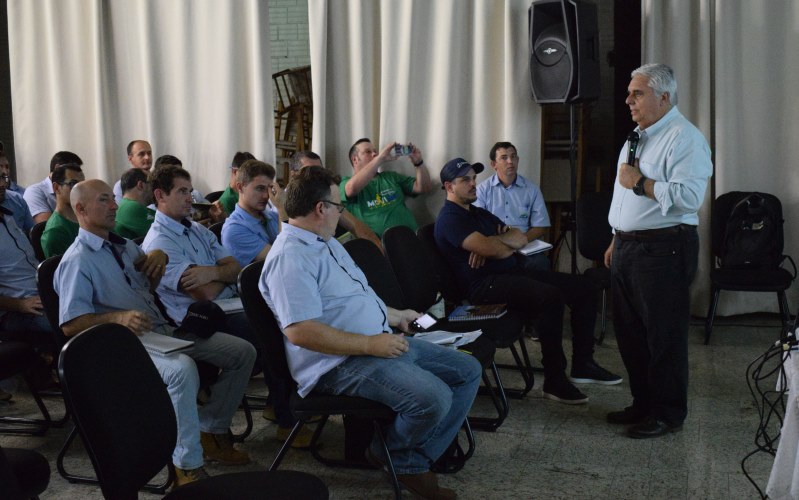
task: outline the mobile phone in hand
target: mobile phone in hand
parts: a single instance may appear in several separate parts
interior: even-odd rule
[[[415,320],[410,324],[410,328],[415,332],[421,332],[426,330],[433,326],[437,321],[437,319],[429,314],[424,314]]]

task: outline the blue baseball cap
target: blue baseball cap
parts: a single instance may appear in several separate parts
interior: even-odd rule
[[[477,175],[484,170],[484,165],[481,163],[476,163],[472,164],[461,158],[456,158],[447,162],[442,169],[440,173],[440,178],[442,185],[446,182],[451,182],[458,177],[461,177],[467,174],[470,169],[473,169]]]

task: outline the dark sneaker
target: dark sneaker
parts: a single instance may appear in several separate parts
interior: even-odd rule
[[[564,377],[558,379],[552,380],[545,378],[543,389],[543,397],[566,404],[570,404],[575,405],[588,403],[588,397],[580,391]]]
[[[606,419],[608,423],[626,425],[636,424],[644,421],[648,416],[648,412],[633,406],[630,406],[620,411],[611,412],[606,415]]]
[[[616,385],[621,383],[623,379],[598,365],[595,361],[591,360],[588,363],[573,364],[569,378],[572,383],[587,384]]]

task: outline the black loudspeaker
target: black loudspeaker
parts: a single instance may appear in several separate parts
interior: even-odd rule
[[[540,0],[532,3],[528,11],[529,35],[529,64],[533,99],[538,103],[573,103],[597,99],[600,93],[599,76],[599,51],[597,5],[580,0]]]

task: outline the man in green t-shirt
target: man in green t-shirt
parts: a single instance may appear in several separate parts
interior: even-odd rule
[[[81,166],[76,163],[69,163],[55,167],[51,175],[54,193],[56,197],[56,206],[55,210],[48,220],[41,238],[41,245],[46,258],[64,253],[78,235],[79,226],[76,216],[70,203],[70,195],[72,187],[79,182],[85,179]]]
[[[132,168],[123,174],[121,181],[123,196],[116,213],[116,224],[113,232],[125,238],[134,239],[142,237],[146,235],[155,217],[155,211],[147,207],[152,203],[152,191],[147,180],[147,174],[144,170]]]
[[[237,152],[234,156],[230,168],[231,172],[230,176],[229,185],[220,197],[218,201],[226,217],[233,213],[238,202],[239,196],[236,187],[238,169],[247,161],[256,159],[250,152]]]
[[[406,196],[412,196],[429,191],[432,185],[428,169],[424,164],[421,151],[413,144],[403,145],[391,142],[378,153],[370,139],[362,138],[355,142],[348,154],[355,173],[351,176],[342,178],[340,185],[341,198],[347,209],[364,222],[380,237],[385,230],[392,226],[405,225],[415,230],[417,226],[414,216],[406,206],[404,201]],[[406,154],[402,150],[398,156],[395,152],[397,148],[410,148],[408,156],[416,170],[415,178],[392,172],[378,172],[379,167],[385,163],[393,161]]]

